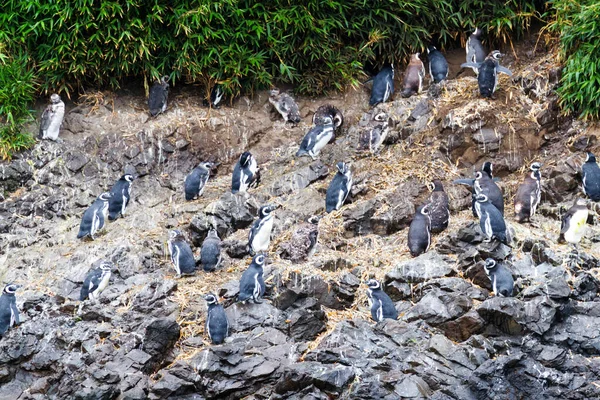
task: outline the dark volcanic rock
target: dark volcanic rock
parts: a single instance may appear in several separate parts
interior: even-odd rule
[[[175,343],[179,339],[180,333],[180,328],[176,321],[172,319],[165,318],[161,319],[156,319],[149,324],[146,328],[142,349],[144,351],[153,357],[153,361],[157,364],[163,362]]]

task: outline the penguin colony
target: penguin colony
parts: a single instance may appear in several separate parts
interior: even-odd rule
[[[503,195],[494,178],[492,164],[486,161],[473,178],[458,179],[453,183],[468,185],[473,192],[473,214],[479,219],[481,231],[488,241],[495,241],[510,246],[511,240],[505,219]],[[248,250],[253,257],[251,263],[241,276],[237,301],[260,303],[266,291],[263,270],[273,228],[273,212],[278,206],[268,204],[260,208],[258,218],[249,231]],[[449,223],[448,197],[440,180],[433,180],[431,194],[424,204],[418,207],[408,232],[408,245],[411,255],[417,256],[429,250],[433,235],[445,230]],[[131,198],[132,175],[124,174],[108,192],[101,193],[83,214],[77,238],[94,240],[106,225],[106,221],[124,217]],[[477,73],[480,95],[491,99],[496,90],[498,73],[512,74],[498,63],[503,55],[497,49],[486,55],[481,40],[482,32],[477,27],[467,41],[466,60],[462,67],[471,68]],[[343,114],[330,104],[319,108],[313,117],[313,126],[305,136],[296,155],[316,158],[343,123]],[[514,198],[515,220],[520,223],[531,221],[541,200],[541,163],[534,162]],[[295,263],[305,261],[315,253],[317,247],[319,216],[312,216],[294,232],[290,241],[282,245],[284,257]],[[576,246],[583,237],[588,214],[588,200],[579,198],[563,216],[558,241]],[[168,247],[170,259],[177,276],[196,273],[196,258],[182,231],[175,229],[169,232]],[[352,190],[352,175],[349,164],[338,161],[337,172],[327,190],[325,202],[327,213],[341,209]],[[207,307],[206,331],[213,344],[222,344],[229,333],[229,321],[216,295],[210,293],[205,296]],[[250,152],[244,152],[236,163],[232,176],[232,193],[243,193],[260,183],[260,172],[256,161]],[[108,285],[114,265],[109,261],[103,260],[88,272],[80,291],[80,301],[96,300]],[[384,291],[380,282],[370,278],[366,283],[372,319],[377,322],[386,318],[397,319],[398,313],[393,302]],[[497,296],[513,296],[514,281],[509,267],[500,261],[488,257],[482,266]],[[39,135],[40,139],[57,140],[66,108],[57,94],[52,94],[49,105],[42,114]],[[0,337],[20,321],[15,294],[20,286],[8,283],[0,296]],[[185,200],[191,201],[201,197],[216,164],[202,162],[185,178],[183,189]],[[383,67],[372,80],[373,84],[369,105],[373,106],[390,100],[394,92],[394,68],[392,64]],[[217,271],[221,263],[221,242],[217,230],[212,228],[201,246],[200,264],[205,272]],[[583,193],[592,201],[600,202],[600,169],[593,154],[589,152],[582,168]],[[425,69],[417,52],[412,57],[403,77],[402,96],[407,97],[422,91]],[[273,89],[269,100],[286,121],[296,124],[301,121],[298,105],[291,96]],[[167,110],[169,76],[164,76],[152,86],[148,99],[150,115],[154,118]],[[384,114],[375,118],[379,123],[360,139],[359,148],[375,153],[384,142],[390,122]],[[448,65],[442,53],[433,46],[428,46],[429,76],[435,85],[448,78]],[[204,105],[218,109],[223,97],[223,89],[216,83]]]

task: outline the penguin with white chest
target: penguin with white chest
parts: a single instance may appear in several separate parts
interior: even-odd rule
[[[91,238],[93,240],[98,232],[104,228],[108,214],[109,204],[109,200],[111,197],[111,193],[105,192],[100,195],[84,213],[80,224],[80,228],[78,233],[77,238],[81,239],[87,237]]]
[[[205,296],[205,300],[207,304],[206,332],[208,333],[210,339],[213,344],[219,344],[223,343],[229,332],[229,323],[224,309],[222,305],[218,303],[217,297],[211,293]]]
[[[16,292],[20,286],[13,284],[7,284],[5,287],[0,298],[0,337],[4,336],[8,329],[20,323],[20,315],[16,303]]]
[[[369,105],[372,107],[380,103],[386,102],[390,99],[394,92],[394,68],[392,63],[383,67],[376,76],[366,82],[373,81]]]
[[[110,191],[111,197],[109,198],[108,219],[111,220],[116,220],[119,216],[124,217],[126,209],[130,201],[131,195],[131,185],[134,178],[131,174],[125,174],[114,184]]]
[[[304,137],[296,154],[297,158],[308,154],[313,160],[318,156],[320,152],[334,137],[334,125],[332,119],[325,116],[322,120],[325,124],[313,126]]]
[[[389,118],[386,113],[382,112],[377,114],[373,119],[374,123],[371,127],[361,133],[359,137],[359,142],[358,149],[364,151],[369,151],[372,155],[378,152],[386,139],[393,122],[392,118]]]
[[[473,33],[469,37],[466,44],[466,63],[474,64],[478,64],[483,63],[487,55],[487,52],[481,42],[482,31],[476,27]],[[478,74],[478,69],[475,67],[471,67],[476,74]]]
[[[195,273],[196,269],[196,262],[191,248],[180,230],[171,230],[169,233],[168,248],[173,266],[178,276],[185,275],[191,275]]]
[[[500,212],[495,206],[488,201],[488,197],[483,194],[478,194],[476,197],[476,202],[475,206],[477,214],[480,220],[480,227],[483,233],[487,238],[488,241],[495,239],[509,246],[510,246],[509,238],[508,237],[506,224],[502,214]]]
[[[434,46],[430,45],[427,50],[428,52],[429,69],[429,73],[431,78],[434,83],[438,83],[442,81],[447,79],[449,70],[448,62],[442,53]]]
[[[430,210],[428,204],[424,204],[417,208],[413,219],[409,227],[408,236],[408,245],[411,256],[416,257],[428,251],[431,241],[431,227]]]
[[[529,221],[535,214],[537,207],[541,200],[541,172],[540,174],[541,163],[537,162],[533,162],[530,167],[531,172],[526,177],[523,183],[519,187],[514,199],[515,215],[516,222],[522,222]]]
[[[98,268],[91,269],[88,273],[84,281],[80,291],[80,302],[89,299],[93,301],[97,300],[101,292],[108,286],[111,275],[112,264],[107,261],[103,261]]]
[[[212,228],[203,242],[201,249],[201,263],[205,272],[211,272],[216,270],[220,265],[222,260],[221,251],[222,242],[221,241],[216,230]]]
[[[250,152],[246,151],[240,157],[234,168],[232,176],[232,193],[246,192],[248,188],[259,183],[260,177],[258,166],[256,160]]]
[[[405,72],[403,82],[402,97],[405,98],[412,96],[413,94],[417,94],[421,92],[422,88],[423,80],[425,76],[425,69],[423,63],[420,58],[420,53],[416,53],[411,56],[409,64]]]
[[[582,172],[583,191],[592,201],[596,202],[600,202],[600,168],[596,162],[596,158],[593,153],[589,152],[588,151],[585,163],[582,166]]]
[[[585,233],[585,229],[589,213],[587,205],[588,201],[582,198],[577,198],[572,206],[562,217],[560,235],[558,241],[561,244],[566,242],[576,246],[581,240]]]
[[[57,141],[64,117],[65,111],[65,105],[58,94],[52,94],[50,98],[50,103],[46,108],[41,116],[41,120],[39,134],[39,139],[47,139]]]
[[[465,63],[460,66],[463,67],[470,67],[478,70],[478,83],[480,95],[485,98],[491,98],[497,89],[498,77],[498,73],[503,73],[509,76],[512,76],[512,72],[508,69],[500,65],[499,61],[504,55],[497,50],[494,50],[488,55],[482,63]]]
[[[272,212],[278,207],[274,205],[267,205],[260,207],[258,218],[253,224],[249,232],[248,246],[248,250],[251,255],[253,255],[259,252],[266,252],[269,248],[274,219]]]
[[[491,162],[487,161],[482,164],[481,171],[475,173],[475,179],[457,179],[452,182],[456,184],[462,184],[470,187],[473,195],[472,206],[473,215],[477,217],[475,206],[476,202],[475,197],[479,192],[488,196],[488,200],[497,207],[499,211],[503,214],[504,210],[504,202],[502,190],[498,186],[496,183],[498,179],[493,177],[493,166]]]
[[[514,281],[511,271],[503,264],[498,262],[491,258],[487,258],[484,267],[486,273],[492,284],[493,291],[496,296],[509,297],[513,297]]]
[[[261,299],[265,292],[265,288],[266,288],[263,275],[263,267],[266,261],[266,256],[263,254],[256,254],[253,259],[252,262],[242,275],[240,279],[240,285],[238,297],[238,301],[245,303],[250,300],[256,303],[262,303]]]
[[[188,174],[185,179],[184,184],[185,199],[188,201],[195,200],[201,196],[207,183],[208,182],[213,164],[208,162],[201,163]]]
[[[389,296],[382,290],[380,282],[374,279],[370,279],[367,283],[368,287],[367,294],[370,305],[372,319],[377,322],[380,322],[384,319],[390,319],[397,320],[398,316],[398,313],[393,302]]]
[[[153,117],[165,112],[167,108],[168,95],[169,91],[169,76],[163,76],[160,80],[154,83],[150,90],[148,99],[148,103],[150,114]]]
[[[326,212],[329,213],[335,210],[339,210],[346,200],[351,190],[353,181],[352,173],[348,164],[338,161],[337,166],[338,171],[331,182],[326,193]]]

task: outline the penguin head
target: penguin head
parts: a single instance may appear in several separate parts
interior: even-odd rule
[[[218,300],[216,296],[212,293],[206,294],[204,298],[207,303],[207,305],[214,305],[218,304]]]
[[[443,185],[441,181],[442,180],[436,179],[429,184],[432,186],[432,191],[444,191]]]
[[[318,225],[319,222],[322,216],[314,215],[307,219],[307,222],[311,224]]]
[[[433,45],[429,45],[428,47],[427,45],[427,54],[429,54],[434,51],[438,49]]]
[[[10,295],[14,295],[18,289],[19,288],[22,286],[14,284],[9,284],[7,285],[6,285],[3,291],[4,294]]]
[[[487,275],[488,275],[497,268],[497,264],[495,260],[491,258],[487,258],[485,261],[484,268]]]
[[[336,164],[337,170],[338,168],[338,173],[345,175],[349,172],[349,165],[344,162],[339,162]]]
[[[532,171],[539,171],[542,166],[543,165],[539,162],[535,162],[530,165],[531,172]]]
[[[266,260],[266,258],[265,254],[261,253],[255,255],[252,261],[252,264],[261,267],[265,264]]]
[[[104,261],[101,262],[99,268],[104,271],[111,271],[112,267],[112,263],[109,261],[104,260]]]
[[[497,50],[493,50],[488,56],[488,58],[491,58],[497,61],[504,57],[504,54]]]
[[[374,279],[369,279],[367,282],[368,289],[375,290],[381,289],[381,286],[380,282]]]
[[[214,164],[210,162],[203,162],[199,164],[199,167],[203,168],[209,171],[213,168]]]
[[[169,236],[170,240],[173,240],[179,237],[181,237],[183,236],[181,231],[176,229],[169,231]]]
[[[478,194],[477,194],[475,198],[477,202],[482,203],[484,203],[488,201],[488,197],[484,194],[480,193]]]
[[[411,56],[410,64],[418,64],[422,63],[420,59],[420,53],[418,52]]]
[[[128,182],[132,182],[134,179],[133,175],[129,174],[127,174],[123,175],[120,179],[120,180],[124,180]]]
[[[251,153],[247,151],[240,156],[240,157],[239,161],[241,166],[245,167],[249,165],[253,157]]]
[[[383,112],[380,112],[373,117],[373,120],[380,122],[388,122],[388,117],[387,113]]]
[[[279,207],[276,205],[269,204],[261,207],[260,206],[259,213],[259,217],[262,218],[263,218],[267,216],[274,210]]]
[[[275,88],[271,89],[269,93],[271,97],[276,97],[280,94],[280,90],[278,88]]]
[[[596,163],[596,158],[594,154],[590,152],[588,152],[586,158],[586,163]]]
[[[417,210],[417,212],[421,214],[421,215],[428,216],[430,212],[430,207],[429,203],[428,203],[420,206]]]
[[[112,196],[109,192],[104,192],[98,196],[98,199],[105,202],[109,200]]]
[[[61,100],[60,96],[57,94],[52,94],[50,98],[51,103],[56,104],[60,102]]]
[[[164,86],[168,87],[168,83],[170,79],[171,78],[167,75],[165,75],[161,77],[160,83]]]
[[[491,179],[493,176],[493,165],[491,162],[487,161],[482,164],[481,171],[485,172]]]
[[[207,236],[210,237],[219,239],[218,233],[216,229],[214,227],[210,229]]]
[[[472,34],[474,36],[478,38],[481,36],[482,32],[477,26]]]

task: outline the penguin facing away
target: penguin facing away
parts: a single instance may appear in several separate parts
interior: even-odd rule
[[[245,151],[240,157],[234,168],[232,176],[232,193],[246,192],[249,187],[257,185],[260,179],[260,176],[256,160],[249,151]]]
[[[529,221],[535,214],[537,207],[541,200],[541,172],[540,174],[541,163],[537,162],[533,162],[530,167],[531,172],[525,178],[524,182],[520,185],[514,198],[515,218],[518,222],[522,222]]]
[[[465,63],[460,66],[463,67],[470,67],[478,70],[478,83],[480,96],[491,99],[497,88],[498,78],[498,73],[503,73],[509,76],[512,76],[512,72],[508,69],[500,65],[499,61],[504,55],[497,50],[494,50],[488,55],[482,63]]]
[[[210,339],[213,344],[219,344],[223,343],[229,332],[229,323],[224,309],[222,305],[218,303],[217,297],[211,293],[205,296],[205,300],[207,304],[206,332],[208,333]]]
[[[84,281],[80,291],[80,302],[89,299],[93,301],[97,300],[100,294],[108,285],[111,275],[112,264],[107,261],[103,261],[98,268],[94,268],[89,271]]]
[[[216,83],[212,86],[209,98],[203,101],[203,105],[206,107],[210,107],[215,109],[219,109],[223,98],[224,92],[220,84]]]
[[[65,105],[58,94],[52,94],[50,98],[50,102],[43,112],[41,117],[40,128],[38,137],[41,139],[47,139],[57,141],[64,117],[65,111]]]
[[[291,122],[295,124],[299,123],[301,120],[301,118],[298,105],[293,98],[289,95],[285,93],[281,93],[278,89],[272,89],[270,93],[269,101],[281,115],[284,118],[285,122]]]
[[[502,190],[498,186],[492,177],[491,179],[489,174],[483,171],[477,171],[476,174],[473,187],[475,196],[479,194],[483,194],[487,196],[489,202],[497,208],[501,215],[504,215],[504,200]]]
[[[367,294],[370,305],[372,319],[377,322],[379,322],[386,318],[389,319],[397,320],[398,317],[398,313],[393,302],[389,296],[382,290],[380,282],[374,279],[370,279],[367,283],[368,289]]]
[[[267,205],[260,207],[258,218],[253,224],[249,232],[248,249],[249,253],[253,255],[259,252],[266,252],[270,244],[272,230],[274,221],[272,213],[277,207],[276,205]]]
[[[201,263],[205,272],[211,272],[216,270],[220,265],[222,261],[221,250],[221,241],[216,230],[212,228],[203,242],[201,249]]]
[[[579,243],[584,235],[587,221],[589,213],[587,205],[588,201],[582,198],[577,198],[574,202],[573,206],[562,216],[561,225],[561,229],[558,241],[561,244],[566,242],[575,245]]]
[[[352,174],[349,165],[343,162],[338,162],[337,167],[338,171],[331,182],[326,193],[326,212],[329,213],[335,210],[339,210],[346,200],[351,190],[353,181]]]
[[[411,256],[416,257],[428,251],[431,241],[431,225],[429,204],[425,204],[418,207],[416,211],[413,219],[409,227],[408,236],[408,245]]]
[[[487,52],[481,43],[481,39],[482,31],[476,27],[475,30],[469,37],[466,44],[466,63],[476,64],[483,63],[487,55]],[[478,74],[478,69],[475,67],[471,67],[476,74]]]
[[[109,200],[111,197],[111,193],[105,192],[100,195],[84,213],[80,224],[80,228],[77,237],[78,239],[89,237],[93,240],[98,232],[104,228],[108,214]]]
[[[380,103],[387,102],[394,93],[394,70],[393,63],[389,65],[385,65],[376,76],[372,78],[373,83],[371,93],[369,104],[372,107]]]
[[[427,50],[428,51],[429,69],[429,73],[431,78],[434,83],[438,83],[448,78],[449,67],[446,59],[442,53],[435,48],[437,47],[430,45]]]
[[[423,64],[420,58],[420,53],[416,53],[411,56],[410,62],[404,74],[403,87],[401,95],[405,98],[412,96],[413,94],[417,94],[421,92],[423,80],[425,76],[425,69]]]
[[[196,269],[196,262],[191,247],[186,241],[181,231],[177,230],[171,230],[169,233],[168,248],[173,266],[178,276],[195,274]]]
[[[585,163],[582,166],[582,173],[583,191],[592,201],[596,202],[600,202],[600,168],[596,162],[596,158],[593,153],[589,152],[587,154]]]
[[[265,284],[263,274],[263,267],[266,261],[266,256],[263,254],[256,254],[253,259],[252,262],[242,275],[240,281],[240,285],[238,297],[238,301],[245,303],[250,300],[256,303],[262,303],[261,299],[265,292]]]
[[[156,117],[157,115],[166,111],[167,107],[168,96],[169,86],[168,82],[170,77],[165,75],[158,81],[154,83],[150,90],[148,100],[148,104],[151,117]]]
[[[374,117],[374,121],[378,121],[379,123],[362,132],[359,138],[359,143],[358,150],[368,151],[374,154],[378,152],[388,135],[390,127],[393,123],[392,118],[388,118],[387,114],[382,112],[378,114]]]
[[[493,291],[496,296],[508,297],[512,297],[514,286],[514,280],[511,272],[504,264],[496,262],[493,258],[487,258],[484,267],[486,273],[492,284]]]
[[[184,183],[185,200],[189,201],[194,200],[200,197],[203,192],[207,182],[208,182],[213,164],[209,162],[203,162],[193,169],[186,177]]]
[[[131,184],[134,178],[131,174],[125,174],[114,184],[110,191],[111,197],[109,198],[108,217],[109,220],[116,220],[119,216],[124,217],[126,209],[130,201],[131,196],[130,192],[131,188]]]
[[[344,121],[342,112],[338,108],[330,104],[326,104],[319,107],[315,112],[313,116],[313,125],[324,125],[331,120],[336,130],[340,128]]]
[[[484,235],[487,237],[487,242],[495,239],[511,247],[508,236],[506,224],[502,214],[500,212],[495,206],[488,201],[488,197],[482,193],[475,196],[477,201],[476,206],[476,211],[480,220],[480,227]]]
[[[289,242],[284,243],[280,246],[282,250],[281,257],[290,260],[294,263],[302,262],[313,256],[316,251],[318,240],[318,233],[319,235],[318,224],[321,218],[318,216],[310,216],[304,224],[302,224],[295,230]]]
[[[449,201],[447,193],[445,192],[441,181],[437,179],[432,182],[433,188],[432,193],[431,193],[427,202],[429,205],[429,215],[431,223],[431,233],[439,233],[443,231],[448,227],[449,217],[450,216],[448,204]]]
[[[318,156],[320,152],[331,140],[334,136],[334,126],[333,121],[328,117],[324,117],[325,124],[313,126],[304,137],[296,154],[297,158],[308,154],[313,160]]]
[[[16,303],[16,298],[15,294],[20,286],[15,284],[9,284],[4,287],[1,297],[0,295],[0,337],[4,336],[8,329],[20,323],[20,315]]]

